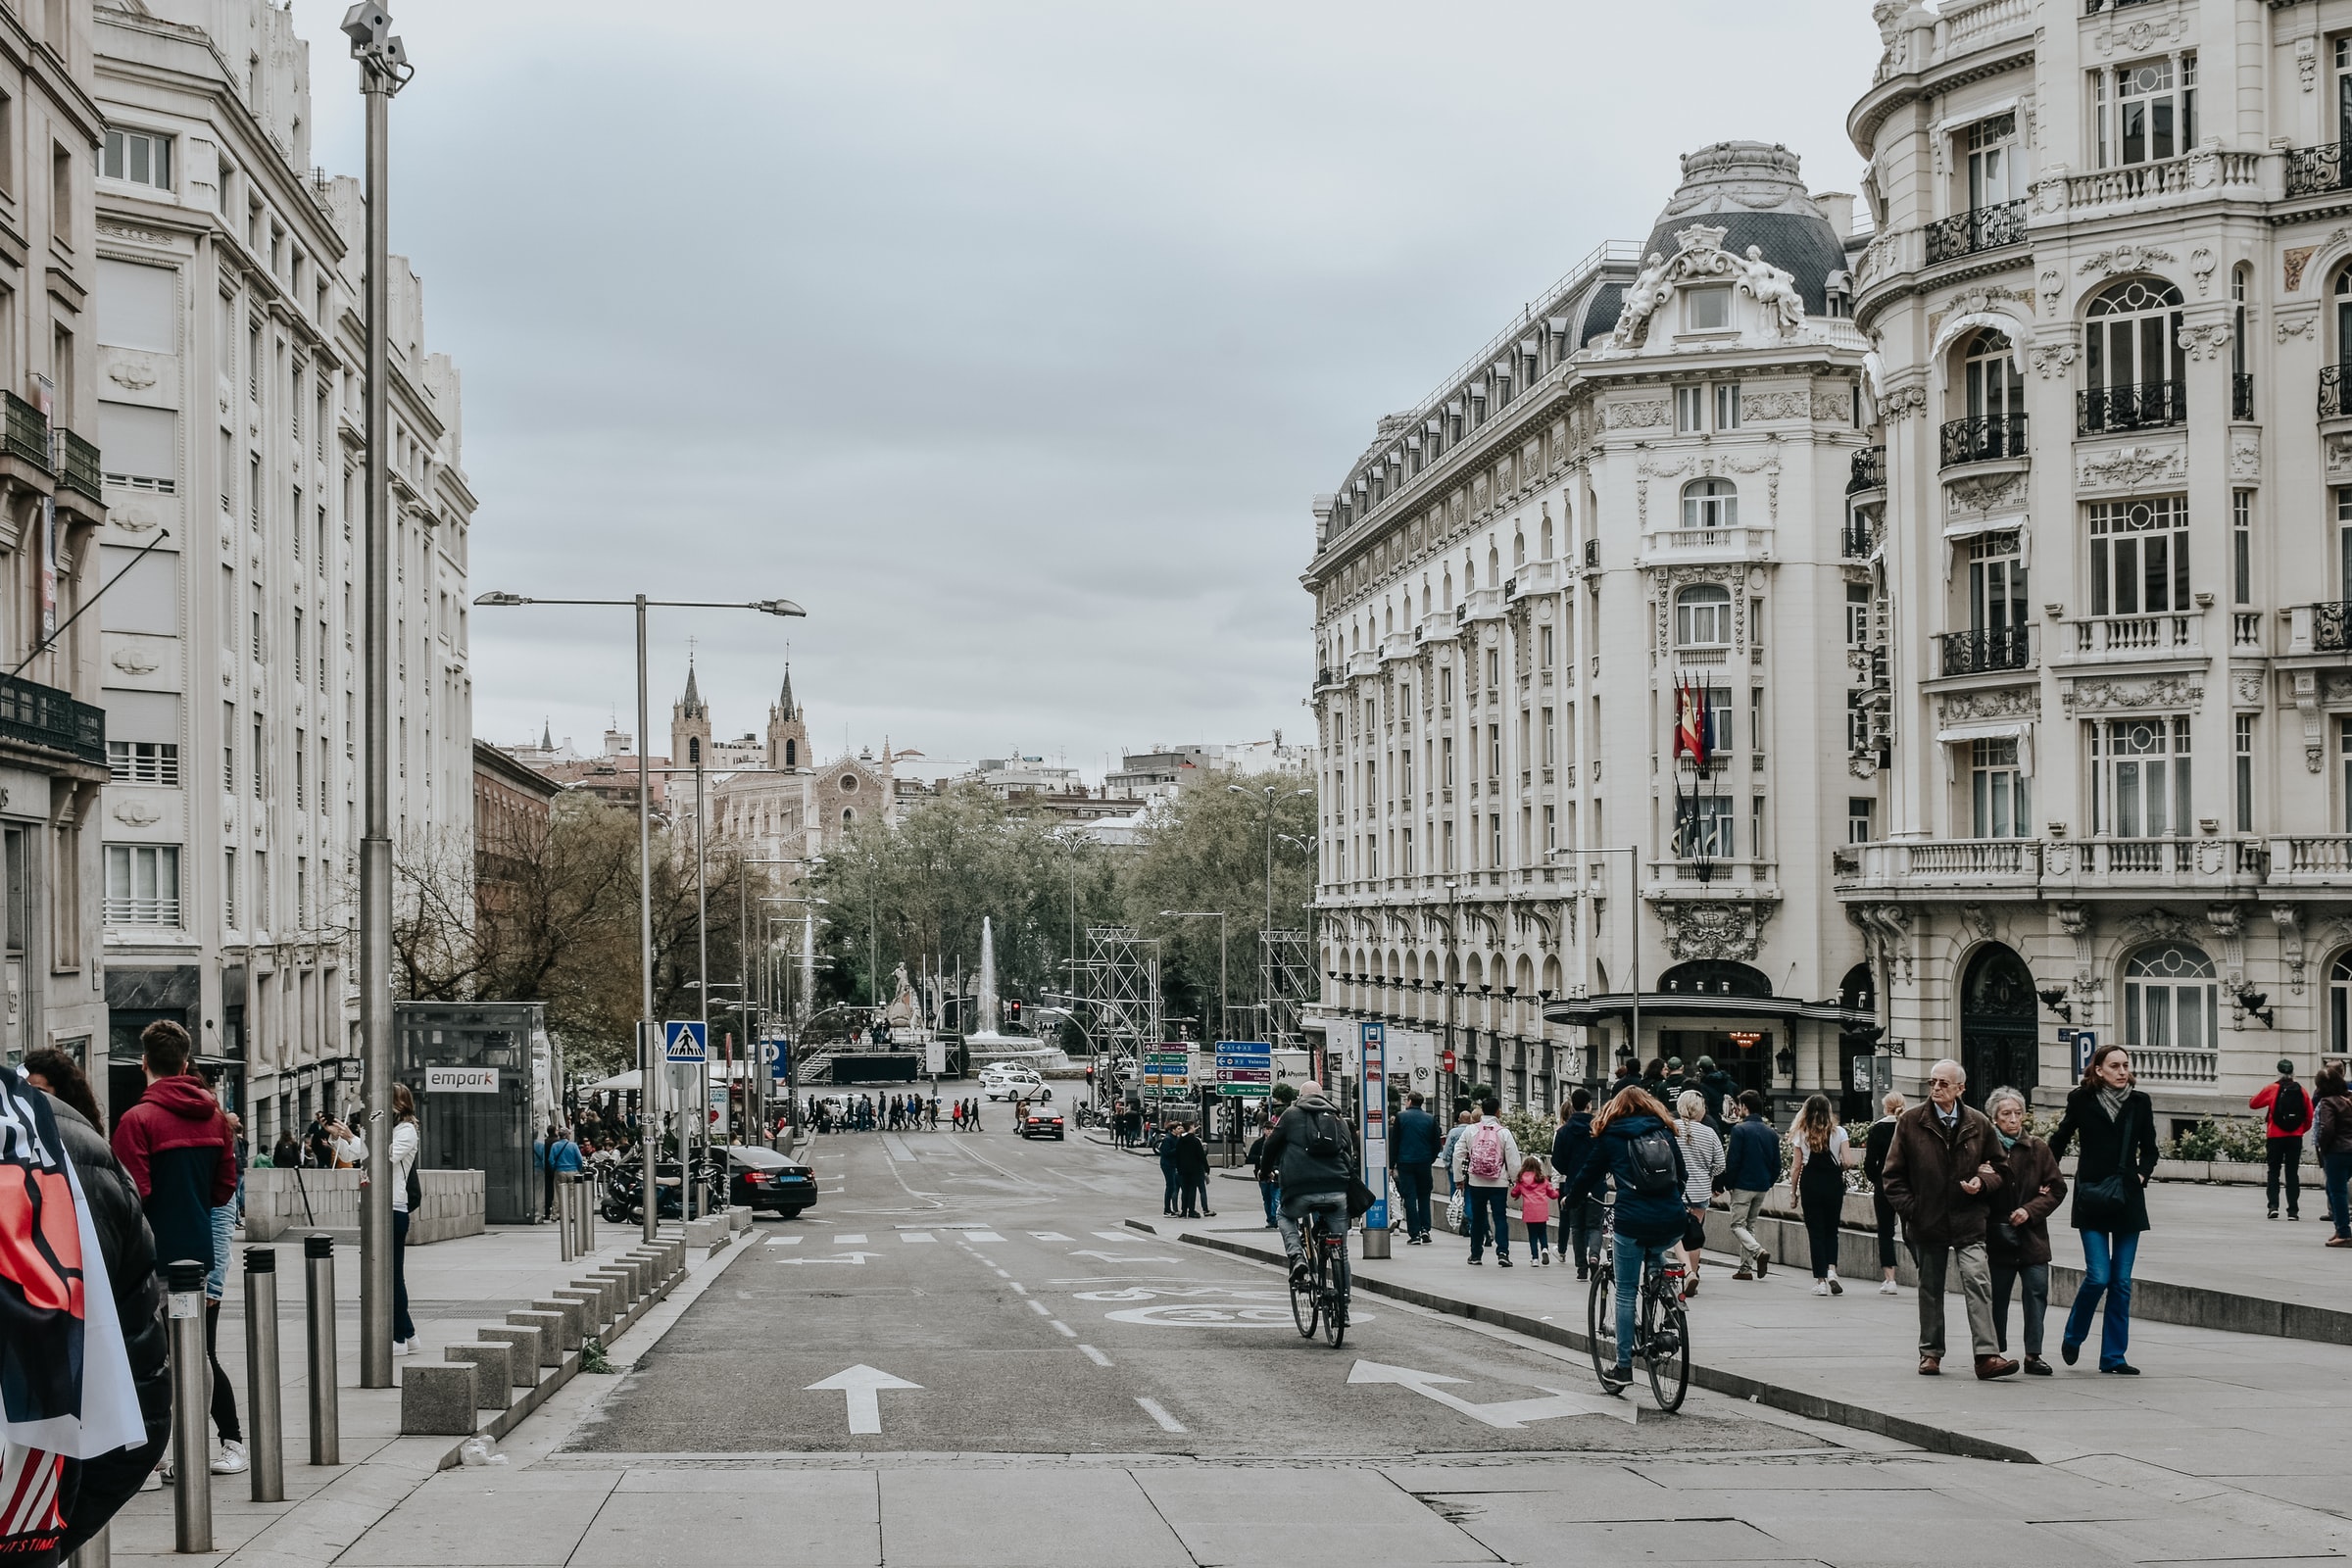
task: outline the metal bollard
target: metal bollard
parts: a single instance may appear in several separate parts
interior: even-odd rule
[[[68,1561],[68,1568],[111,1568],[111,1555],[110,1527],[103,1525],[75,1549]]]
[[[578,1196],[578,1221],[580,1229],[579,1250],[584,1253],[596,1250],[597,1191],[595,1181],[586,1175],[575,1176],[575,1185]]]
[[[252,1415],[249,1453],[252,1500],[260,1503],[284,1500],[280,1390],[278,1298],[274,1248],[250,1246],[245,1252],[245,1328],[248,1379],[248,1402]]]
[[[204,1297],[207,1264],[190,1260],[174,1260],[168,1265],[168,1317],[173,1389],[172,1451],[174,1481],[175,1550],[184,1553],[209,1553],[213,1548],[209,1419],[211,1369],[205,1343]]]
[[[557,1185],[557,1208],[560,1250],[560,1260],[566,1262],[573,1260],[577,1252],[577,1227],[574,1217],[575,1185],[567,1174],[559,1178]]]
[[[332,1236],[313,1235],[305,1239],[307,1282],[310,1463],[316,1466],[339,1465],[339,1418],[335,1302]]]

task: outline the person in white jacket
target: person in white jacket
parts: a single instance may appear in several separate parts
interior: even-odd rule
[[[1523,1158],[1510,1131],[1498,1121],[1499,1101],[1491,1095],[1480,1102],[1481,1120],[1457,1131],[1449,1165],[1450,1173],[1467,1196],[1471,1264],[1480,1264],[1487,1238],[1493,1236],[1498,1267],[1510,1267],[1506,1200]]]
[[[393,1353],[410,1354],[416,1350],[416,1332],[411,1316],[405,1278],[405,1248],[411,1222],[408,1182],[417,1160],[420,1137],[414,1098],[407,1085],[395,1081],[391,1088],[393,1122],[388,1151],[394,1243],[392,1256],[394,1298]]]

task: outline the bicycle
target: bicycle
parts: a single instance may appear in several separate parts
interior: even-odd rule
[[[1348,1226],[1344,1218],[1339,1219],[1336,1234],[1326,1229],[1330,1209],[1307,1209],[1300,1224],[1306,1272],[1303,1279],[1294,1272],[1290,1288],[1294,1319],[1303,1339],[1313,1339],[1319,1326],[1333,1348],[1341,1347],[1348,1326],[1349,1299]]]
[[[1614,1370],[1637,1355],[1643,1361],[1657,1405],[1665,1412],[1679,1411],[1687,1394],[1690,1378],[1690,1330],[1683,1298],[1682,1263],[1646,1260],[1638,1298],[1637,1344],[1621,1358],[1615,1345],[1615,1305],[1613,1206],[1604,1206],[1599,1238],[1599,1258],[1592,1272],[1588,1311],[1588,1330],[1594,1371],[1604,1391],[1614,1395],[1623,1391]]]

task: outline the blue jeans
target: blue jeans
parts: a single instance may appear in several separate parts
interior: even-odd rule
[[[2322,1162],[2330,1218],[2336,1237],[2352,1239],[2352,1202],[2348,1202],[2348,1192],[2352,1192],[2352,1150],[2325,1155]]]
[[[1396,1184],[1401,1204],[1404,1227],[1410,1237],[1429,1236],[1433,1223],[1432,1207],[1433,1178],[1429,1164],[1408,1164],[1396,1167]]]
[[[2106,1296],[2099,1362],[2102,1369],[2125,1363],[2127,1356],[2132,1275],[2139,1234],[2083,1231],[2084,1277],[2069,1315],[2065,1338],[2069,1346],[2080,1346],[2087,1339],[2091,1316]]]
[[[1280,1200],[1280,1184],[1261,1181],[1257,1183],[1259,1188],[1267,1225],[1273,1226],[1278,1224],[1278,1210]]]
[[[1487,1187],[1472,1184],[1464,1188],[1470,1232],[1470,1255],[1473,1260],[1479,1258],[1491,1238],[1497,1257],[1507,1259],[1509,1254],[1509,1234],[1506,1210],[1508,1189],[1500,1186]]]
[[[1676,1243],[1644,1244],[1618,1232],[1614,1238],[1615,1337],[1618,1369],[1629,1372],[1637,1331],[1637,1301],[1644,1263],[1663,1267],[1667,1252]]]
[[[1301,1259],[1303,1247],[1301,1222],[1311,1213],[1321,1214],[1319,1229],[1325,1234],[1346,1235],[1349,1227],[1346,1194],[1304,1195],[1285,1201],[1278,1211],[1277,1220],[1281,1237],[1290,1260],[1295,1263]]]

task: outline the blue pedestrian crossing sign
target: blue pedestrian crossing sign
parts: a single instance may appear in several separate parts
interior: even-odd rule
[[[666,1022],[663,1027],[665,1060],[672,1065],[701,1065],[707,1062],[707,1025],[699,1021],[680,1020]]]

